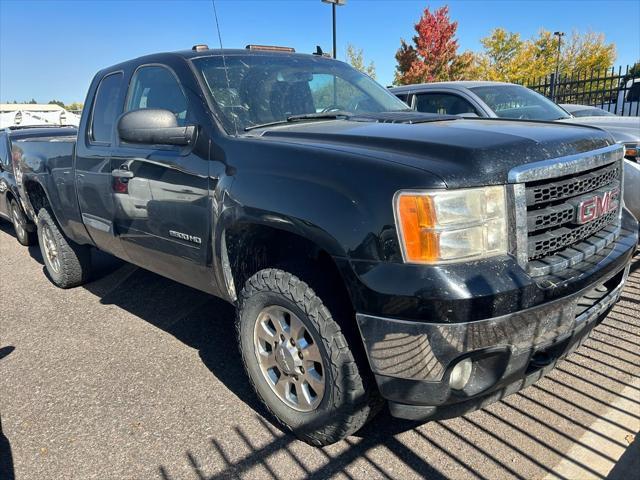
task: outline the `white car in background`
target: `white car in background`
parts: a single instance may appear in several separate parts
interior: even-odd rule
[[[603,116],[611,116],[615,117],[616,115],[610,112],[605,110],[598,107],[586,105],[574,104],[558,104],[560,106],[574,117],[580,117]]]
[[[640,114],[640,78],[635,78],[628,80],[624,85],[619,86],[617,98],[615,103],[607,104],[602,106],[603,109],[618,115],[630,116],[634,116],[638,117]]]
[[[632,116],[597,116],[575,117],[553,102],[539,93],[520,85],[502,82],[480,81],[456,81],[409,85],[391,88],[390,91],[414,109],[420,112],[439,114],[446,114],[469,117],[520,119],[574,123],[597,127],[609,132],[617,142],[625,145],[625,203],[634,216],[640,220],[640,171],[638,151],[640,147],[640,117]],[[636,84],[640,90],[640,83]]]

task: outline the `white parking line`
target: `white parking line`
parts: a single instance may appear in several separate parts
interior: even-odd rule
[[[634,439],[634,435],[616,425],[625,425],[630,430],[637,433],[640,429],[640,379],[636,378],[632,384],[624,388],[608,408],[577,441],[566,454],[566,458],[562,460],[553,468],[553,473],[546,475],[545,480],[567,479],[586,480],[606,478],[615,465],[609,458],[620,459],[626,450],[622,445],[630,445]],[[627,479],[640,478],[640,472],[629,472]],[[588,447],[596,449],[604,455],[595,455]],[[583,469],[579,465],[588,465],[592,472]],[[604,440],[603,436],[607,437],[610,441]]]

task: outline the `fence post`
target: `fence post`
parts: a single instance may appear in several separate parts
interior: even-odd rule
[[[555,102],[556,92],[556,80],[555,73],[551,73],[550,76],[550,99]]]

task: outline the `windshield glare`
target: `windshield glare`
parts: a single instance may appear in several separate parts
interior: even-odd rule
[[[338,111],[354,113],[373,113],[408,110],[406,105],[370,78],[344,63],[321,57],[274,54],[270,55],[237,55],[225,55],[225,63],[221,56],[199,58],[192,61],[204,78],[227,132],[242,132],[248,127],[287,120],[289,116]]]
[[[548,121],[562,119],[570,117],[563,109],[542,95],[525,87],[516,85],[491,85],[493,86],[472,87],[471,90],[483,100],[499,118],[504,118],[519,119],[542,120]]]
[[[577,117],[598,116],[615,116],[614,114],[598,108],[588,108],[584,109],[574,110],[571,112],[573,116]]]

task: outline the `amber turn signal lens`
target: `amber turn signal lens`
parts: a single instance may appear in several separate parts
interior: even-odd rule
[[[431,198],[423,195],[416,195],[402,194],[398,200],[398,212],[404,243],[406,260],[414,262],[429,262],[437,259],[439,250],[439,242],[438,233],[431,231],[424,231],[433,227],[436,223],[434,206]]]
[[[464,189],[411,191],[399,191],[394,198],[395,218],[404,261],[408,263],[425,264],[449,263],[471,258],[479,258],[506,253],[507,243],[505,190],[504,186],[489,186]]]
[[[627,147],[625,151],[625,157],[631,157],[633,158],[638,156],[638,148],[628,147]]]

